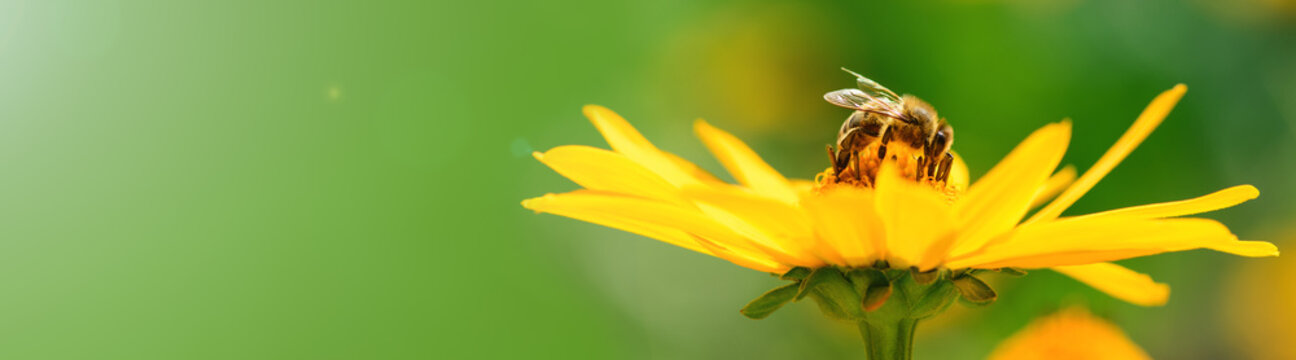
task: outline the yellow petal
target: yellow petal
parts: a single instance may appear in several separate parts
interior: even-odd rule
[[[953,224],[952,210],[945,197],[930,187],[903,178],[894,163],[886,162],[879,171],[875,190],[876,202],[876,210],[885,226],[886,245],[887,253],[883,255],[897,267],[917,266],[923,271],[939,265],[947,253],[955,235]]]
[[[954,160],[947,180],[947,184],[955,189],[957,193],[960,193],[967,189],[969,185],[970,174],[966,163],[958,154],[951,151]]]
[[[800,203],[812,220],[818,238],[831,247],[842,257],[848,266],[871,266],[885,250],[885,234],[881,220],[871,205],[875,201],[871,191],[853,187],[838,186],[825,189],[821,194],[806,193]]]
[[[699,183],[698,178],[690,171],[680,167],[673,158],[657,148],[625,120],[617,114],[606,108],[594,105],[588,105],[583,108],[583,112],[599,130],[613,149],[660,176],[668,182],[676,186],[695,185]]]
[[[1173,88],[1158,95],[1140,115],[1134,123],[1100,159],[1076,181],[1055,199],[1025,222],[1030,223],[1055,219],[1096,184],[1129,154],[1160,124],[1186,92],[1186,85],[1178,84]]]
[[[781,260],[790,257],[769,248],[754,246],[750,240],[742,237],[693,208],[678,206],[653,200],[602,192],[583,190],[562,194],[550,194],[524,201],[523,206],[538,212],[546,212],[636,233],[689,249],[716,256],[739,265],[762,271],[788,270]]]
[[[797,201],[796,193],[789,184],[788,180],[765,162],[751,149],[744,143],[736,137],[722,130],[718,129],[699,119],[695,123],[695,131],[714,155],[738,182],[763,195],[791,204]]]
[[[974,254],[951,261],[948,266],[952,268],[989,268],[1010,267],[1033,268],[1087,264],[1199,248],[1224,248],[1242,251],[1236,239],[1225,226],[1213,220],[1192,218],[1158,219],[1085,219],[1063,220],[1024,226],[1018,229],[1005,240],[995,242]]]
[[[539,212],[546,212],[629,232],[644,236],[705,254],[712,255],[710,251],[705,249],[689,234],[673,227],[645,221],[622,214],[599,211],[599,207],[614,207],[618,205],[597,204],[588,192],[574,192],[560,195],[550,194],[541,197],[524,200],[521,204],[526,208]],[[630,202],[635,202],[634,198],[622,197]],[[638,202],[647,201],[639,198]]]
[[[1255,187],[1248,185],[1241,185],[1218,191],[1214,193],[1191,199],[1130,207],[1102,212],[1076,217],[1077,218],[1109,218],[1113,217],[1142,218],[1146,219],[1182,216],[1207,212],[1234,206],[1241,203],[1259,197],[1259,192]]]
[[[1280,255],[1279,251],[1275,245],[1271,243],[1262,241],[1235,241],[1221,244],[1214,244],[1206,247],[1212,250],[1218,251],[1240,256],[1249,257],[1275,257]]]
[[[1095,263],[1093,264],[1053,267],[1052,270],[1062,273],[1111,296],[1130,303],[1143,306],[1160,306],[1165,304],[1168,299],[1170,290],[1168,285],[1155,282],[1149,276],[1112,263]]]
[[[724,259],[738,265],[759,271],[780,274],[786,273],[790,268],[789,266],[772,261],[757,254],[725,246],[703,238],[699,237],[695,240],[700,244],[717,257]]]
[[[678,189],[647,169],[616,152],[586,146],[568,145],[558,147],[543,153],[533,153],[534,157],[560,174],[587,189],[607,191],[658,199],[681,201]]]
[[[818,188],[818,185],[813,181],[798,179],[789,179],[790,183],[795,191],[799,194],[805,194],[813,192]]]
[[[1048,125],[1036,131],[1021,143],[997,165],[968,189],[958,200],[955,206],[955,213],[959,223],[960,232],[953,253],[962,254],[971,252],[981,247],[993,237],[1009,230],[1017,224],[1030,208],[1031,201],[1060,161],[1065,151],[1070,138],[1071,129],[1069,121]]]
[[[748,251],[746,255],[768,262],[776,262],[776,258],[750,249],[747,245],[749,241],[694,208],[686,207],[654,200],[611,193],[586,190],[581,190],[562,194],[549,194],[539,198],[528,199],[522,203],[524,207],[540,212],[545,212],[638,233],[646,228],[659,234],[666,233],[670,230],[676,230],[689,235],[682,238],[675,236],[657,239],[696,251],[712,254],[698,244],[693,235],[714,241],[733,251]]]
[[[1108,322],[1093,316],[1081,308],[1071,308],[1035,321],[1000,344],[988,358],[992,360],[1066,360],[1092,359],[1125,360],[1140,360],[1151,359],[1141,348],[1130,340],[1121,329]]]
[[[823,265],[822,261],[816,257],[813,250],[819,243],[814,240],[809,220],[799,209],[780,201],[747,193],[736,187],[689,187],[684,189],[685,196],[699,203],[703,212],[719,223],[726,225],[734,232],[745,235],[765,247],[776,249],[778,253],[789,254],[791,258],[776,259],[795,265],[811,267]],[[841,261],[836,255],[828,254],[834,260]]]
[[[1072,165],[1068,165],[1053,175],[1038,189],[1031,203],[1030,208],[1036,208],[1047,202],[1071,184],[1075,179],[1077,174],[1075,169]]]

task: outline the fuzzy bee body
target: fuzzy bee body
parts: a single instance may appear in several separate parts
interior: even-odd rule
[[[953,159],[950,149],[953,139],[953,128],[927,103],[911,95],[900,96],[870,79],[849,70],[843,69],[857,77],[858,88],[837,90],[824,95],[825,100],[835,105],[854,110],[839,130],[835,149],[830,146],[829,155],[833,165],[833,176],[837,181],[858,182],[867,185],[871,184],[882,161],[889,159],[896,161],[909,177],[920,181],[943,182],[948,178]]]

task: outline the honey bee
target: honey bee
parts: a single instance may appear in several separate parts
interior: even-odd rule
[[[837,181],[848,181],[853,177],[855,181],[872,185],[878,166],[890,155],[905,171],[906,175],[920,181],[943,182],[948,178],[953,159],[950,149],[953,141],[953,129],[944,119],[939,117],[932,106],[912,95],[900,95],[870,79],[847,69],[842,69],[856,77],[858,89],[849,88],[833,91],[824,95],[825,100],[837,106],[855,110],[841,126],[836,142],[836,150],[829,144],[828,151],[833,167],[832,174]]]

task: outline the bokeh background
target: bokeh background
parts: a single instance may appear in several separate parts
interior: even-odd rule
[[[653,141],[721,175],[723,171],[691,133],[692,120],[700,117],[739,135],[788,176],[807,178],[828,165],[823,150],[848,112],[822,102],[823,92],[854,85],[842,65],[931,102],[957,128],[956,148],[980,175],[1034,128],[1067,117],[1074,119],[1074,141],[1064,162],[1088,168],[1155,94],[1182,81],[1191,89],[1176,110],[1146,143],[1071,210],[1072,214],[1191,197],[1236,184],[1255,184],[1262,198],[1209,216],[1223,220],[1245,239],[1272,240],[1285,250],[1296,240],[1296,3],[1287,0],[809,1],[553,1],[407,2],[229,1],[225,2],[6,0],[0,2],[0,358],[19,359],[811,358],[863,358],[862,347],[852,326],[827,322],[808,304],[793,304],[763,322],[740,317],[739,307],[780,282],[768,276],[633,235],[522,209],[520,199],[577,188],[529,156],[559,144],[604,144],[579,110],[586,103],[606,105],[624,115]],[[1244,259],[1199,250],[1122,262],[1174,287],[1168,306],[1144,308],[1122,303],[1047,270],[996,282],[1002,300],[986,308],[957,309],[923,325],[918,340],[919,358],[979,358],[1031,319],[1069,305],[1083,305],[1121,326],[1156,358],[1296,358],[1296,259]]]

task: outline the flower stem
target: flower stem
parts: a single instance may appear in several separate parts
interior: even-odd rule
[[[905,318],[892,318],[890,319],[869,319],[859,322],[859,329],[868,349],[868,360],[910,360],[912,356],[914,334],[919,319]]]

